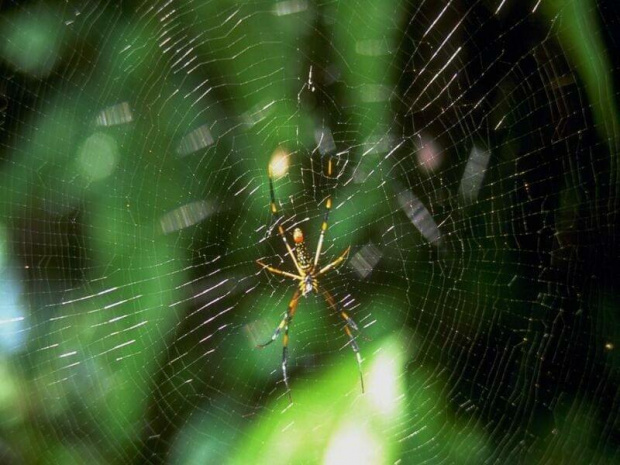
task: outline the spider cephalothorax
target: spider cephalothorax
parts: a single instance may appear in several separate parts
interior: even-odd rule
[[[345,320],[345,332],[349,338],[349,342],[356,356],[360,375],[360,379],[363,393],[364,386],[361,368],[361,358],[358,345],[352,334],[352,330],[358,330],[357,326],[345,311],[339,310],[331,294],[319,285],[319,277],[344,262],[348,256],[350,247],[345,250],[338,258],[323,267],[319,267],[319,261],[325,233],[328,226],[328,219],[332,204],[331,197],[328,197],[325,205],[326,209],[323,221],[315,255],[313,259],[306,246],[301,228],[297,227],[293,230],[294,249],[289,245],[284,228],[279,224],[278,231],[283,240],[289,256],[295,266],[297,273],[293,273],[269,266],[257,259],[258,264],[271,273],[287,277],[298,281],[298,285],[289,304],[284,317],[274,332],[270,340],[258,347],[264,347],[276,340],[283,328],[284,330],[282,368],[284,381],[290,398],[290,390],[286,371],[287,365],[287,355],[289,326],[295,313],[299,298],[313,292],[322,295],[330,308]],[[278,211],[274,192],[271,166],[268,171],[272,215],[276,215]],[[328,164],[328,175],[331,176],[332,170],[331,159]]]

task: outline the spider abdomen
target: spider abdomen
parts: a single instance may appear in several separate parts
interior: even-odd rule
[[[300,242],[296,244],[295,253],[298,262],[301,268],[305,272],[309,272],[312,267],[312,261],[304,242]]]

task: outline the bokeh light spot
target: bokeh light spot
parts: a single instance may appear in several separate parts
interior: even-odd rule
[[[115,139],[108,135],[97,132],[88,137],[84,143],[80,148],[78,154],[78,162],[80,169],[84,176],[94,181],[100,180],[109,176],[114,170],[118,161],[118,147]]]

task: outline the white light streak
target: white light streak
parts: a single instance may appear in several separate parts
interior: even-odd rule
[[[59,355],[59,358],[63,358],[75,355],[76,353],[77,355],[77,351],[71,351],[73,352],[69,352]]]
[[[362,278],[367,278],[376,266],[382,257],[381,252],[373,243],[367,244],[350,259],[349,266]]]
[[[441,234],[437,225],[430,213],[418,198],[414,194],[407,190],[398,195],[398,202],[405,213],[412,223],[425,238],[430,243],[437,245],[441,238]]]
[[[494,129],[494,130],[498,130],[504,121],[504,120],[506,117],[506,115],[504,115],[497,124]]]
[[[98,355],[104,355],[110,352],[114,351],[132,344],[136,342],[136,340],[134,339],[123,343],[119,344],[110,349],[105,351]]]
[[[461,51],[462,47],[459,47],[443,66],[432,78],[426,85],[422,90],[419,95],[414,102],[415,105],[422,95],[425,95],[428,89],[432,84],[443,72],[456,57]]]
[[[195,225],[216,212],[215,208],[209,201],[201,200],[184,205],[163,215],[160,219],[160,223],[161,229],[164,234],[167,234]]]
[[[308,6],[306,0],[287,0],[278,2],[274,5],[273,12],[276,16],[284,16],[302,12],[303,11],[307,10]]]
[[[101,111],[96,118],[95,123],[98,126],[112,126],[126,124],[133,121],[133,115],[128,102],[121,102],[121,103],[110,106]]]
[[[119,288],[117,287],[112,287],[110,288],[109,288],[94,294],[90,294],[86,296],[66,301],[61,302],[61,305],[66,305],[86,300],[90,299],[96,296],[99,296],[104,295],[117,290]]]
[[[269,116],[273,111],[272,107],[275,103],[275,101],[272,101],[261,106],[257,105],[247,112],[242,115],[242,119],[247,126],[251,127],[257,124]]]
[[[422,36],[423,38],[433,29],[436,24],[444,14],[445,12],[451,4],[453,0],[450,0],[445,6]]]
[[[130,301],[138,299],[142,297],[142,294],[140,294],[130,298],[121,300],[105,306],[102,308],[105,310],[118,306]]]
[[[506,0],[501,0],[501,1],[498,7],[495,12],[496,16],[498,14],[500,10],[503,6]]]
[[[207,124],[205,124],[187,133],[180,141],[176,152],[181,156],[185,156],[200,150],[213,144],[214,140]]]
[[[472,149],[462,177],[459,189],[459,194],[466,204],[471,204],[476,201],[485,176],[490,156],[490,152],[473,145]]]

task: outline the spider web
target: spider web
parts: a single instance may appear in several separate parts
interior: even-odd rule
[[[3,463],[527,463],[611,463],[618,460],[620,431],[618,404],[618,218],[617,6],[611,1],[504,0],[231,2],[215,1],[13,2],[0,4],[1,241],[2,304],[0,308],[0,453]],[[290,329],[289,374],[293,403],[289,404],[281,374],[281,340],[257,351],[283,317],[296,283],[261,270],[256,259],[283,270],[296,271],[271,218],[267,168],[271,165],[280,219],[292,244],[292,228],[302,227],[310,254],[314,256],[328,196],[334,200],[320,263],[327,264],[351,246],[347,262],[318,281],[357,323],[366,389],[362,394],[356,364],[341,318],[318,296],[302,297]]]

